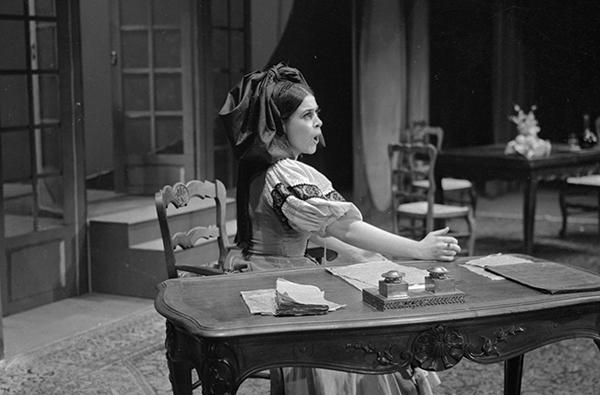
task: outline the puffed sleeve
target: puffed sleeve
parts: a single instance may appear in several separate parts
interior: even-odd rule
[[[322,174],[310,166],[296,160],[284,159],[271,166],[267,173],[265,186],[269,205],[273,208],[281,220],[288,223],[291,227],[299,231],[309,232],[324,237],[328,236],[325,231],[328,226],[339,218],[345,215],[362,221],[362,215],[355,205],[346,201],[333,187],[330,181]]]

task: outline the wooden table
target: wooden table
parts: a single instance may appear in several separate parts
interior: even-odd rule
[[[430,371],[440,371],[451,368],[465,358],[483,364],[505,361],[505,394],[520,394],[523,353],[553,342],[576,337],[600,338],[600,292],[589,292],[549,295],[507,280],[493,281],[457,265],[468,258],[463,258],[445,266],[456,280],[456,287],[467,294],[465,303],[417,308],[380,311],[364,303],[360,291],[320,267],[290,270],[168,280],[160,284],[155,304],[157,311],[167,319],[167,356],[175,394],[191,394],[189,363],[199,371],[205,394],[234,394],[243,380],[253,373],[273,367],[306,366],[364,373],[390,373],[408,366],[417,366]],[[297,283],[317,285],[330,301],[346,304],[346,308],[318,316],[282,317],[250,315],[239,291],[274,288],[278,276]],[[430,268],[434,262],[402,262],[425,269]]]
[[[597,172],[600,168],[600,149],[596,148],[577,151],[571,151],[566,144],[553,144],[551,156],[529,159],[519,154],[504,155],[505,144],[498,145],[476,146],[443,150],[438,154],[435,171],[438,186],[436,192],[438,201],[444,201],[440,181],[444,177],[451,177],[467,179],[477,182],[496,180],[517,180],[525,182],[523,205],[523,226],[525,253],[533,254],[534,227],[536,206],[536,196],[538,184],[542,181],[564,180],[568,177],[587,174],[591,172]]]

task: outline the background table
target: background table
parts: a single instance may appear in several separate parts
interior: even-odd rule
[[[476,146],[443,150],[439,152],[435,168],[435,174],[437,182],[436,193],[438,201],[444,201],[441,186],[441,179],[445,177],[465,178],[477,182],[496,180],[518,180],[524,182],[523,215],[523,226],[525,253],[533,254],[534,225],[536,206],[536,196],[538,184],[542,181],[564,180],[568,177],[598,172],[600,168],[600,149],[596,148],[577,151],[571,151],[566,144],[553,144],[551,156],[530,159],[518,154],[504,155],[505,144],[498,145]]]
[[[600,339],[600,292],[589,292],[549,295],[507,280],[493,281],[472,272],[455,263],[445,264],[456,281],[457,288],[467,294],[466,303],[408,309],[379,311],[363,302],[360,291],[320,267],[290,270],[168,280],[160,284],[155,304],[157,311],[167,319],[167,355],[175,394],[190,394],[189,379],[189,363],[200,372],[205,394],[234,394],[243,380],[251,374],[273,367],[306,366],[365,373],[389,373],[410,366],[417,366],[434,372],[452,368],[464,358],[480,363],[505,362],[505,394],[520,394],[523,354],[541,346],[561,340],[577,337]],[[344,309],[317,316],[281,317],[251,315],[240,295],[241,291],[274,288],[278,277],[298,283],[315,285],[325,292],[326,299],[347,305]],[[406,264],[427,269],[435,262],[411,262]]]

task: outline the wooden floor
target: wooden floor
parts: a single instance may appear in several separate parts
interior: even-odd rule
[[[5,345],[5,357],[7,363],[16,355],[54,342],[85,330],[108,323],[152,305],[153,301],[149,299],[142,299],[100,294],[88,294],[78,297],[64,300],[3,318]],[[518,193],[512,193],[494,199],[480,198],[477,213],[482,216],[489,216],[500,215],[504,217],[508,216],[520,220],[522,209],[522,195]],[[560,221],[560,214],[556,190],[544,189],[538,193],[537,215],[555,221]],[[109,209],[97,206],[97,212],[104,212]],[[597,221],[597,218],[590,218],[586,221]],[[134,198],[131,204],[136,205]]]

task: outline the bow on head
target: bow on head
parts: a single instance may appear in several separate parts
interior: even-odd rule
[[[266,71],[259,71],[248,74],[229,92],[226,100],[219,114],[225,125],[228,138],[237,159],[253,162],[266,163],[273,163],[282,158],[289,158],[293,156],[283,130],[283,123],[279,112],[272,98],[273,90],[277,82],[284,81],[289,81],[307,85],[305,79],[297,69],[289,67],[285,63],[280,63]]]

